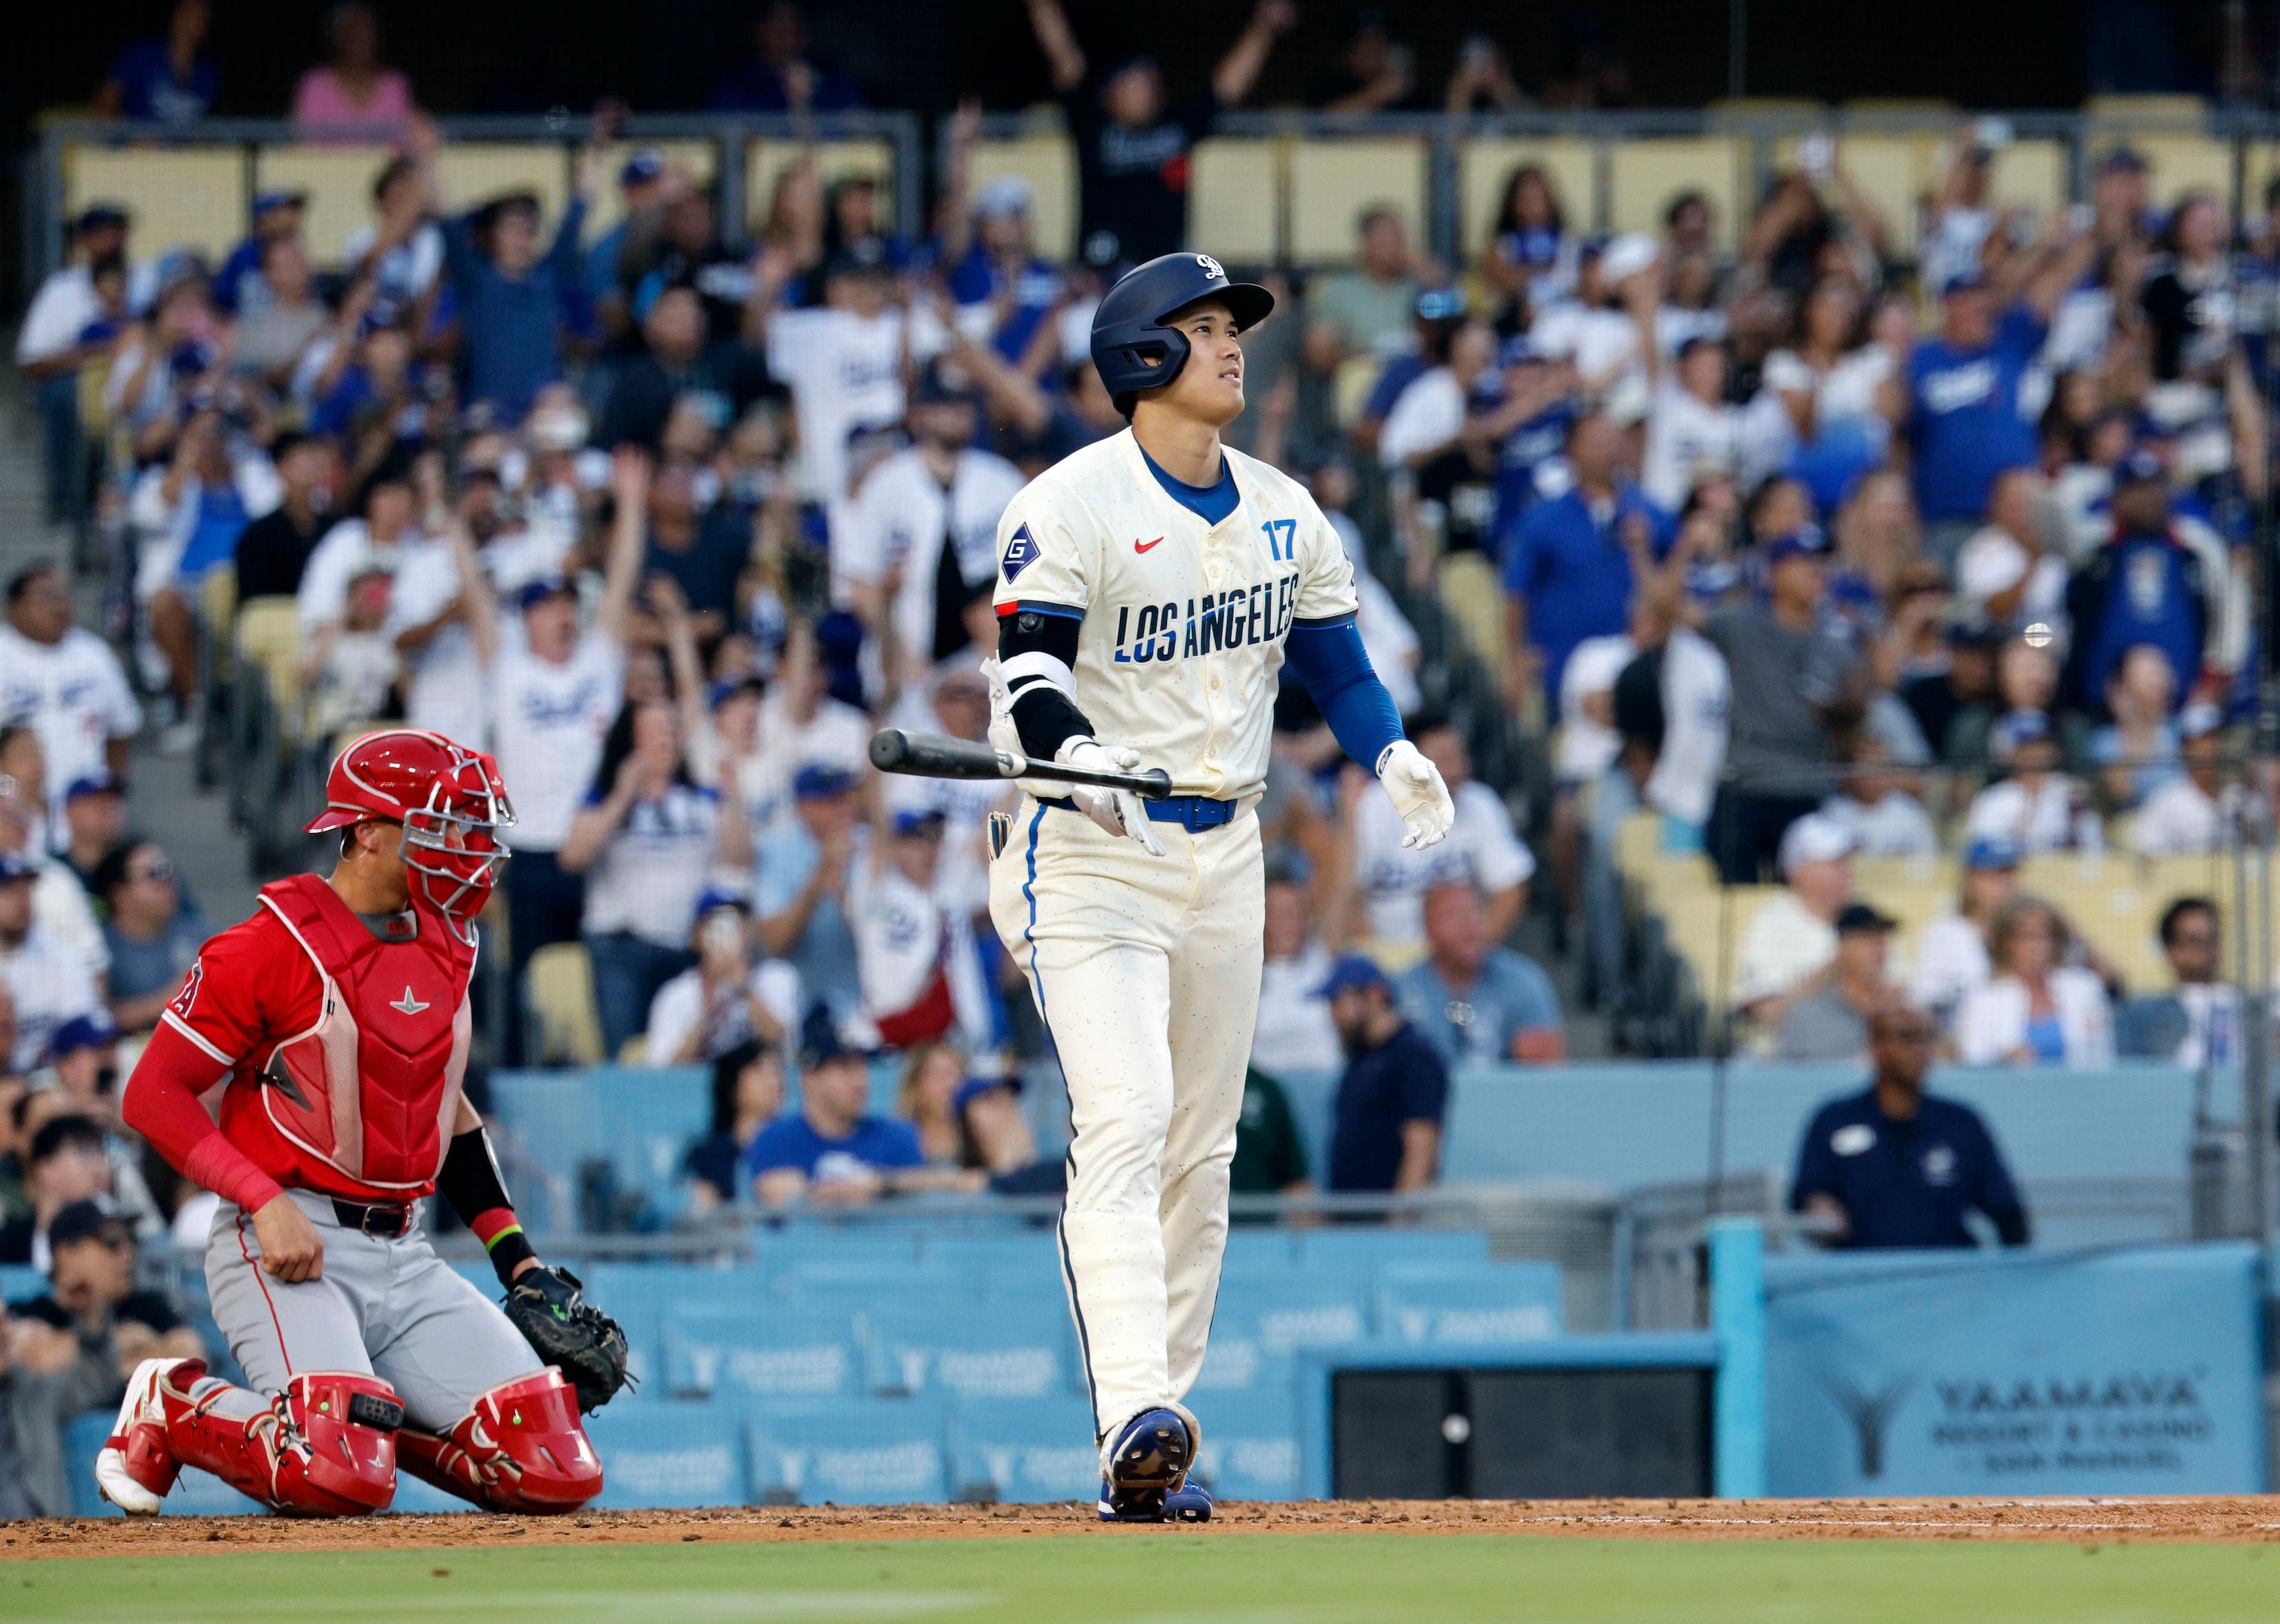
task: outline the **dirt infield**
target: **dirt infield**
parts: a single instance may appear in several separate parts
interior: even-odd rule
[[[1182,1537],[1243,1533],[1505,1534],[1653,1539],[1883,1539],[2046,1541],[2095,1544],[2151,1543],[2280,1543],[2280,1497],[1722,1501],[1223,1503],[1213,1524],[1175,1530]],[[0,1525],[0,1559],[160,1554],[197,1551],[358,1550],[628,1543],[953,1539],[1064,1535],[1091,1529],[1111,1537],[1154,1530],[1099,1529],[1090,1507],[924,1505],[890,1508],[801,1507],[590,1512],[557,1520],[480,1515],[388,1515],[360,1521],[299,1521],[273,1517],[47,1520]]]

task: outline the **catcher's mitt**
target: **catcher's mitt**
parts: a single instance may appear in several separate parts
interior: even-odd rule
[[[523,1271],[508,1291],[502,1306],[506,1316],[545,1363],[555,1367],[576,1389],[581,1412],[596,1412],[633,1379],[627,1369],[628,1343],[617,1321],[583,1301],[582,1283],[568,1269],[542,1266]]]

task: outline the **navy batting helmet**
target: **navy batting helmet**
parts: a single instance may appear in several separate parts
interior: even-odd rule
[[[1113,284],[1096,310],[1090,338],[1092,359],[1118,410],[1129,418],[1136,391],[1167,385],[1176,377],[1190,350],[1186,336],[1162,324],[1173,312],[1209,296],[1225,301],[1239,330],[1248,330],[1265,319],[1274,308],[1274,295],[1258,284],[1230,282],[1218,261],[1207,254],[1181,252],[1165,255],[1136,266]]]

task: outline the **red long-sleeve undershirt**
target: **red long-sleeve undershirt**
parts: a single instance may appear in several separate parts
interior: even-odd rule
[[[120,1101],[124,1122],[158,1149],[168,1164],[202,1187],[251,1213],[283,1192],[279,1183],[227,1139],[199,1100],[202,1095],[229,1071],[162,1020],[127,1081]]]

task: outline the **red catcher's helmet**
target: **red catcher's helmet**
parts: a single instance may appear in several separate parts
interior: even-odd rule
[[[306,833],[320,833],[374,818],[398,823],[404,827],[403,857],[419,878],[413,890],[455,923],[480,912],[509,853],[498,842],[498,831],[513,825],[514,816],[493,758],[467,749],[433,731],[404,728],[371,733],[358,739],[337,757],[328,772],[327,808],[306,826]]]

